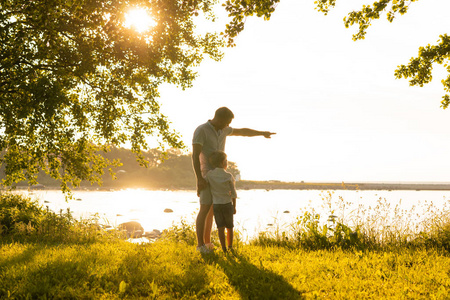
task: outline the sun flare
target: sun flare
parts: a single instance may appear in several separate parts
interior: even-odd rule
[[[156,25],[156,23],[152,18],[147,12],[145,9],[141,8],[134,8],[127,11],[129,12],[125,14],[125,27],[130,28],[134,28],[137,32],[141,33],[146,31],[150,29],[152,27]]]

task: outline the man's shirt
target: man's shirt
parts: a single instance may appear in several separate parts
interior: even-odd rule
[[[209,157],[213,152],[218,150],[223,151],[225,150],[226,137],[232,134],[234,128],[228,127],[217,131],[209,121],[199,126],[198,126],[194,133],[193,137],[192,144],[198,144],[202,146],[202,151],[200,155],[200,160],[202,175],[205,176],[207,172],[213,169],[209,162]]]

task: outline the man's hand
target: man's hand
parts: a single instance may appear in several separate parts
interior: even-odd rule
[[[198,178],[197,179],[197,196],[200,196],[200,191],[206,188],[208,184],[206,180],[202,177]]]
[[[277,134],[269,131],[260,131],[247,128],[233,128],[233,133],[232,131],[231,135],[236,136],[244,136],[248,137],[259,136],[263,136],[266,138],[271,138],[271,135],[275,134]]]
[[[266,138],[271,138],[271,134],[272,135],[277,133],[270,132],[268,131],[264,131],[263,133],[262,131],[262,135]]]

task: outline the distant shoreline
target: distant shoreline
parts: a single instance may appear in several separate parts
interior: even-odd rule
[[[256,181],[242,180],[235,183],[238,190],[251,190],[255,189],[276,190],[385,190],[390,191],[390,190],[445,191],[450,191],[450,183],[411,183],[379,182],[375,183],[367,182],[343,182],[339,183],[335,182],[293,182],[271,181]],[[82,190],[91,191],[114,191],[128,188],[135,189],[166,190],[190,190],[194,191],[196,187],[176,186],[172,185],[162,186],[129,186],[129,187],[111,185],[103,186],[84,186],[73,188],[73,192]],[[17,186],[17,190],[59,190],[59,186],[49,186],[39,185],[30,187],[23,185]]]
[[[440,183],[363,183],[353,182],[331,183],[301,182],[290,182],[268,181],[240,181],[236,184],[238,189],[287,189],[310,190],[439,190],[450,190],[450,184]]]

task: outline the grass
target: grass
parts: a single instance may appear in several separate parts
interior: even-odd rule
[[[301,249],[244,245],[233,255],[218,254],[202,256],[190,245],[171,241],[160,241],[153,244],[139,245],[124,242],[106,243],[52,245],[15,243],[2,245],[0,252],[0,298],[30,299],[78,299],[124,298],[177,299],[278,299],[349,298],[353,299],[370,298],[398,298],[447,299],[449,295],[450,280],[449,276],[450,260],[447,255],[433,250],[370,251],[322,250],[309,251]]]
[[[76,221],[67,213],[54,214],[43,209],[29,199],[8,195],[0,195],[0,223],[2,227],[0,250],[0,299],[230,299],[450,299],[450,259],[447,247],[450,234],[444,216],[430,220],[427,227],[415,234],[403,231],[379,234],[365,222],[346,226],[339,218],[331,229],[321,224],[320,217],[312,212],[299,217],[297,222],[283,231],[267,232],[247,243],[238,242],[234,253],[225,254],[220,251],[209,255],[202,255],[195,251],[195,234],[193,226],[183,221],[166,231],[160,240],[149,244],[133,244],[125,241],[120,235],[113,232],[106,234],[92,221]]]

